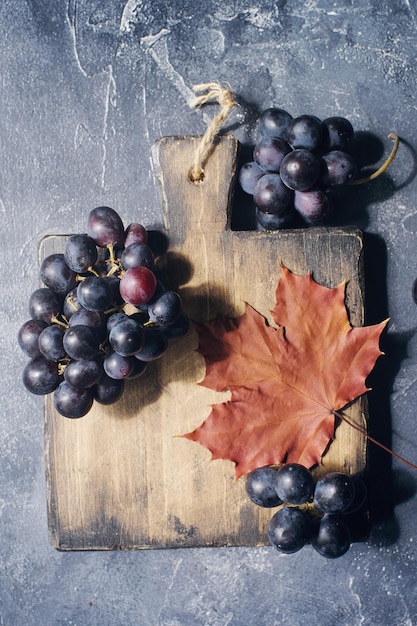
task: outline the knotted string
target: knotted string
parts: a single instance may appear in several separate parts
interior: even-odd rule
[[[194,157],[194,161],[189,173],[190,180],[195,183],[199,183],[203,181],[205,176],[205,166],[212,150],[215,138],[218,133],[220,128],[236,104],[234,97],[231,91],[216,82],[210,82],[193,86],[194,93],[205,92],[201,95],[197,96],[190,102],[190,107],[196,108],[210,102],[218,102],[221,107],[219,114],[212,119],[207,128],[196,150]]]

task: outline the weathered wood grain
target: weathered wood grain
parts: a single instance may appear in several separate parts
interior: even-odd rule
[[[88,415],[78,420],[65,419],[54,411],[51,396],[45,402],[45,439],[50,541],[54,547],[64,550],[160,548],[194,546],[250,546],[267,544],[266,527],[272,513],[249,503],[242,479],[235,484],[233,464],[225,461],[209,461],[210,453],[197,444],[176,436],[194,429],[210,413],[210,405],[229,397],[197,385],[204,375],[204,361],[196,351],[197,337],[193,329],[188,336],[174,343],[164,358],[153,364],[143,378],[130,382],[123,398],[111,407],[95,405]],[[242,313],[245,300],[269,319],[281,262],[294,272],[303,274],[310,270],[319,283],[331,287],[347,280],[346,300],[352,325],[363,324],[362,234],[356,229],[314,229],[272,232],[240,232],[231,230],[229,209],[234,185],[237,143],[232,136],[221,138],[208,163],[204,182],[196,185],[187,178],[198,138],[162,138],[154,147],[155,172],[160,184],[163,209],[170,248],[161,267],[170,286],[180,289],[189,316],[198,321],[206,321],[218,314],[234,316]],[[364,437],[345,424],[340,424],[320,469],[338,469],[353,473],[363,470],[366,462],[366,442]],[[45,238],[40,247],[40,259],[53,252],[63,250],[65,236]],[[348,409],[355,422],[366,428],[366,402],[361,398]]]

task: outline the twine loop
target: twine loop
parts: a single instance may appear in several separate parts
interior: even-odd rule
[[[236,104],[233,94],[228,88],[224,87],[217,82],[211,82],[192,86],[195,93],[204,92],[200,95],[195,97],[190,103],[190,107],[196,108],[210,102],[217,102],[221,107],[220,112],[210,122],[195,152],[193,164],[189,172],[189,179],[196,184],[203,182],[205,175],[205,166],[213,148],[215,138],[224,122]]]

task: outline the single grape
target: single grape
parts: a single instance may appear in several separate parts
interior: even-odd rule
[[[148,307],[148,313],[151,320],[155,323],[161,326],[168,326],[176,322],[182,313],[182,300],[179,294],[173,291],[166,291],[154,302]]]
[[[256,206],[261,212],[278,214],[283,219],[290,219],[291,213],[291,206],[293,198],[293,192],[282,182],[281,177],[277,174],[270,173],[264,175],[258,182],[255,189],[253,197]]]
[[[266,137],[278,137],[284,139],[286,138],[286,131],[289,124],[293,119],[291,115],[283,109],[275,107],[271,107],[263,111],[260,116],[258,123],[258,130],[261,136]]]
[[[27,363],[23,371],[23,383],[27,390],[33,394],[40,395],[45,395],[55,390],[60,383],[62,378],[58,371],[58,364],[45,358],[42,354],[35,357]]]
[[[107,330],[105,314],[101,311],[93,311],[81,307],[78,311],[71,316],[69,320],[69,327],[81,325],[88,326],[95,329],[100,340],[103,341],[107,338]]]
[[[293,149],[303,149],[315,152],[324,148],[326,136],[326,128],[317,117],[309,115],[301,115],[291,120],[287,128],[286,135],[287,141]]]
[[[77,297],[80,304],[86,309],[96,311],[103,311],[111,306],[112,296],[109,284],[105,279],[97,276],[88,276],[79,283],[77,290]]]
[[[303,218],[311,226],[323,224],[333,214],[333,204],[331,200],[324,190],[316,186],[311,189],[306,191],[295,191],[294,198],[294,208]]]
[[[129,319],[129,317],[125,312],[121,311],[116,311],[118,312],[114,313],[108,317],[107,322],[107,332],[110,333],[110,332],[115,325],[121,321],[128,319]]]
[[[122,221],[118,213],[109,207],[101,206],[90,211],[87,222],[87,233],[95,242],[99,247],[106,247],[110,245],[124,244],[124,229]]]
[[[65,261],[64,255],[60,253],[56,253],[48,256],[42,262],[40,269],[40,278],[45,285],[53,291],[63,296],[64,296],[77,285],[76,274],[73,270],[69,268]]]
[[[140,350],[135,355],[136,359],[146,362],[157,360],[165,353],[168,348],[168,341],[167,337],[156,329],[151,327],[143,329],[143,344]]]
[[[253,162],[247,162],[240,168],[239,173],[239,181],[240,185],[244,192],[253,195],[256,185],[259,180],[265,173],[265,171],[261,169],[257,163]]]
[[[262,507],[269,508],[276,507],[282,503],[275,489],[275,483],[277,471],[274,467],[266,466],[254,470],[247,475],[245,484],[246,492],[251,501],[257,505]]]
[[[110,377],[116,379],[124,379],[128,377],[133,371],[134,365],[135,360],[133,356],[123,356],[111,350],[104,359],[103,365],[105,373]]]
[[[142,347],[144,343],[144,331],[140,324],[135,319],[128,317],[119,321],[113,326],[109,334],[109,341],[110,345],[114,351],[123,356],[131,356],[137,353]]]
[[[69,418],[80,418],[87,414],[91,408],[93,403],[93,394],[90,388],[82,389],[74,388],[64,380],[59,385],[54,392],[54,396],[53,400],[55,409],[63,416]]]
[[[66,294],[63,305],[63,313],[66,319],[69,320],[71,316],[81,308],[81,306],[78,300],[77,293],[77,288],[74,288]]]
[[[157,327],[158,332],[162,332],[166,336],[168,340],[172,340],[182,336],[186,335],[189,329],[190,325],[190,321],[188,317],[185,313],[182,313],[178,319],[174,323],[169,326],[165,327]]]
[[[154,256],[150,248],[145,243],[133,243],[126,247],[121,256],[121,261],[122,265],[125,270],[135,266],[143,266],[152,270],[154,266]]]
[[[77,360],[89,360],[97,356],[99,349],[99,338],[97,333],[94,328],[83,325],[77,325],[67,329],[64,335],[63,344],[66,352],[70,358]]]
[[[284,157],[280,167],[280,175],[284,184],[291,189],[301,191],[305,191],[313,187],[318,180],[321,172],[321,163],[319,158],[311,152],[305,149],[296,149]]]
[[[18,332],[18,342],[20,347],[26,355],[32,358],[41,354],[38,341],[41,333],[48,325],[44,320],[30,319],[25,322],[20,328]]]
[[[125,271],[120,281],[120,293],[124,301],[136,306],[147,303],[152,298],[155,292],[157,283],[154,273],[148,268],[141,266],[136,266]]]
[[[148,244],[148,232],[146,228],[142,225],[137,223],[132,223],[125,229],[125,239],[124,244],[126,248],[133,243],[141,243]]]
[[[125,385],[125,381],[121,379],[115,379],[110,377],[104,372],[97,384],[92,388],[95,400],[101,404],[105,405],[109,405],[113,404],[119,400],[123,393]]]
[[[65,358],[66,354],[63,344],[63,340],[65,329],[61,326],[55,324],[46,327],[39,336],[39,347],[40,351],[48,360],[57,362]]]
[[[253,154],[254,161],[258,164],[261,169],[267,172],[279,172],[280,165],[285,155],[291,151],[291,147],[283,139],[271,137],[264,137],[255,146]]]
[[[355,495],[355,483],[351,476],[338,472],[330,472],[319,479],[316,484],[314,492],[314,504],[322,513],[338,513],[347,509],[353,502]]]
[[[61,312],[61,302],[59,296],[49,288],[45,287],[38,289],[32,293],[29,299],[29,313],[31,318],[40,319],[48,323],[51,323],[52,318],[57,317]]]
[[[111,303],[117,306],[121,305],[124,301],[120,293],[120,280],[118,276],[114,275],[104,276],[103,280],[107,283],[110,290],[110,295]]]
[[[351,543],[349,528],[338,515],[325,514],[321,519],[317,518],[312,521],[312,528],[311,543],[314,549],[321,555],[327,558],[336,558],[340,557],[347,552]]]
[[[307,542],[310,536],[310,528],[308,515],[299,508],[287,506],[280,509],[274,514],[269,523],[268,528],[268,538],[272,546],[281,552],[288,554],[296,552],[302,548]]]
[[[64,378],[73,388],[81,389],[91,387],[99,381],[103,373],[102,363],[95,359],[87,360],[70,361],[67,365],[64,371]]]
[[[345,151],[349,149],[353,142],[354,132],[352,125],[345,117],[330,117],[323,120],[323,125],[327,127],[328,143],[329,150],[341,150]]]
[[[309,501],[312,497],[314,489],[314,480],[312,475],[306,467],[297,463],[290,463],[281,467],[277,472],[275,484],[276,493],[282,502],[293,504],[303,504]]]
[[[126,379],[131,380],[135,380],[139,378],[144,374],[147,369],[148,365],[145,361],[141,361],[136,358],[135,357],[133,365],[133,368],[131,372]]]
[[[323,180],[326,185],[334,186],[347,184],[355,178],[357,170],[356,164],[352,157],[346,152],[339,150],[334,150],[329,152],[322,157],[324,165],[324,169]]]
[[[84,273],[97,262],[98,255],[95,242],[86,234],[77,234],[70,236],[66,242],[64,253],[65,261],[69,268],[78,273]]]
[[[262,211],[260,211],[257,206],[255,209],[256,213],[256,218],[261,227],[267,230],[278,230],[282,228],[286,227],[291,224],[295,216],[295,212],[294,209],[289,209],[287,214],[281,218],[281,214],[271,213],[265,213]]]
[[[352,476],[355,486],[355,495],[353,500],[351,504],[347,508],[343,510],[343,515],[349,515],[358,511],[363,507],[367,499],[367,493],[368,493],[366,484],[363,479],[358,476]]]

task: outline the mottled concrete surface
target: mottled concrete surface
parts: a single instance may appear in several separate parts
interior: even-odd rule
[[[0,4],[0,235],[2,247],[2,295],[0,303],[1,414],[0,433],[0,623],[9,626],[56,625],[213,626],[384,625],[409,626],[417,623],[416,566],[417,474],[394,459],[391,480],[385,455],[372,453],[376,518],[368,541],[355,545],[341,560],[326,561],[308,547],[293,556],[280,556],[271,549],[196,549],[172,551],[58,553],[48,545],[43,447],[42,400],[26,394],[20,381],[25,358],[17,348],[16,333],[27,316],[27,300],[37,280],[37,244],[45,234],[83,232],[87,212],[96,205],[109,204],[119,211],[127,222],[141,220],[147,225],[161,224],[161,211],[150,161],[150,146],[160,135],[201,134],[213,110],[191,111],[188,105],[193,84],[214,79],[230,83],[241,105],[230,121],[230,128],[244,145],[253,143],[256,114],[273,103],[295,114],[312,113],[322,118],[336,114],[348,116],[357,130],[371,132],[389,151],[388,131],[396,131],[404,140],[389,173],[366,188],[353,190],[343,202],[340,222],[357,224],[365,230],[369,321],[378,321],[389,314],[391,320],[384,347],[387,357],[378,367],[370,396],[372,431],[402,455],[417,461],[416,407],[417,395],[417,309],[411,298],[411,287],[417,275],[416,143],[417,135],[416,77],[417,10],[409,0],[277,0],[208,0],[203,3],[157,0],[2,0]]]

